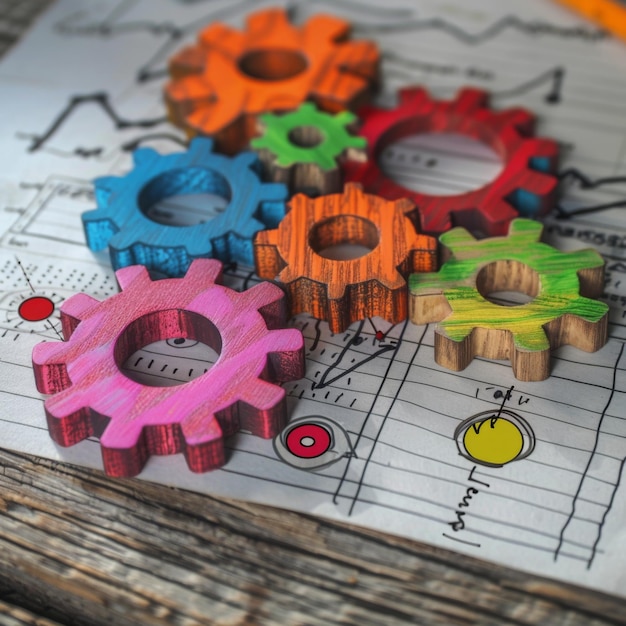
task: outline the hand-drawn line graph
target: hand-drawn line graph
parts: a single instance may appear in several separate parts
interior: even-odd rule
[[[61,127],[74,110],[85,104],[89,104],[94,103],[98,105],[111,121],[116,129],[137,128],[150,128],[167,122],[167,116],[149,119],[129,120],[120,116],[112,106],[110,102],[110,97],[108,93],[99,92],[97,93],[72,96],[67,105],[52,122],[48,128],[41,135],[29,136],[22,133],[21,136],[32,139],[32,143],[28,148],[28,152],[34,152],[40,149]],[[83,153],[78,152],[78,156],[91,156],[91,151],[83,149]],[[94,150],[101,150],[96,147]]]

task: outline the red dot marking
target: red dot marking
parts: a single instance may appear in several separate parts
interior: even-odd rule
[[[379,330],[375,332],[375,339],[379,341],[379,342],[384,340],[385,336],[383,332]]]
[[[289,451],[296,456],[302,458],[314,458],[319,456],[326,452],[330,447],[331,443],[331,436],[327,429],[318,424],[307,423],[299,425],[293,428],[288,434],[286,438],[286,445]],[[302,443],[309,439],[313,442],[309,445]]]
[[[48,318],[54,311],[54,304],[49,298],[42,296],[34,296],[25,300],[19,305],[18,314],[21,318],[27,321],[34,322],[41,321]]]

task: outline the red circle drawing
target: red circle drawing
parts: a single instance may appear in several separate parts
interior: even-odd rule
[[[26,321],[35,322],[41,321],[49,317],[53,312],[55,307],[53,302],[49,298],[42,296],[33,296],[23,301],[18,308],[18,315]]]
[[[304,458],[315,458],[325,453],[331,447],[331,436],[328,430],[319,424],[309,423],[305,423],[295,427],[287,434],[285,443],[288,450],[297,457]]]

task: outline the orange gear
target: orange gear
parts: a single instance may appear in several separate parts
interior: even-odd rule
[[[347,41],[350,24],[333,16],[320,15],[312,17],[303,26],[295,27],[289,23],[286,12],[280,8],[255,12],[247,18],[245,31],[241,32],[223,24],[212,24],[200,33],[197,45],[186,48],[169,60],[172,79],[165,87],[165,95],[171,120],[186,131],[190,137],[200,134],[213,136],[220,150],[233,153],[243,149],[255,132],[255,118],[258,113],[293,110],[307,99],[313,100],[321,109],[331,112],[356,108],[365,103],[377,82],[379,54],[376,44],[370,41]]]
[[[332,332],[341,332],[352,323],[367,317],[379,316],[394,324],[407,317],[407,286],[403,276],[415,272],[430,272],[437,266],[436,252],[437,246],[435,238],[415,233],[415,228],[406,214],[415,207],[407,199],[392,201],[364,193],[359,184],[347,184],[342,194],[333,194],[312,199],[301,193],[290,200],[290,210],[277,229],[258,232],[254,244],[256,271],[261,278],[281,280],[290,297],[292,314],[308,311],[317,318],[327,320]],[[336,260],[322,254],[330,247],[346,243],[361,245],[371,250],[363,256],[346,260]]]

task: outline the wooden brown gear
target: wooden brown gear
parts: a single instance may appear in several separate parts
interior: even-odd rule
[[[259,232],[255,239],[254,250],[257,274],[262,278],[277,279],[282,282],[290,298],[292,314],[307,312],[328,322],[332,332],[340,332],[355,321],[377,315],[394,324],[407,317],[407,288],[404,276],[410,273],[432,271],[436,266],[436,239],[418,234],[406,214],[414,208],[409,200],[390,201],[363,192],[359,184],[345,185],[344,192],[312,199],[302,194],[297,195],[290,201],[290,210],[277,229]],[[323,256],[325,249],[342,244],[356,244],[369,248],[369,252],[358,258],[339,260]]]

